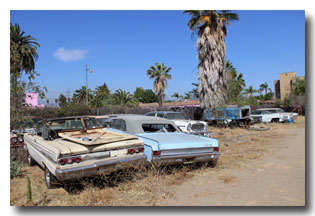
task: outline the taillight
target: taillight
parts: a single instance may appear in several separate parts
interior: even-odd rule
[[[60,165],[70,164],[74,163],[78,163],[82,161],[80,160],[82,160],[80,156],[75,156],[77,157],[63,158],[59,159],[58,162]]]
[[[218,152],[219,151],[219,147],[215,147],[214,146],[213,151]]]
[[[131,148],[127,149],[127,154],[130,154],[142,152],[144,151],[144,147],[139,147],[135,148]]]
[[[153,155],[155,156],[159,156],[160,155],[160,151],[153,151]]]

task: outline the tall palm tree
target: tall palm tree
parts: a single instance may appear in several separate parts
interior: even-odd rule
[[[255,89],[254,89],[252,85],[250,86],[249,87],[249,88],[244,90],[244,93],[249,95],[249,97],[252,97],[253,93],[259,92]]]
[[[10,24],[10,74],[14,73],[18,76],[21,76],[20,75],[23,70],[27,74],[31,72],[35,69],[35,62],[38,58],[37,48],[41,46],[35,41],[37,40],[29,35],[25,35],[25,32],[21,30],[20,26],[17,24],[13,24],[15,25]]]
[[[267,82],[264,83],[259,86],[260,87],[259,92],[265,91],[265,95],[267,95],[269,89],[270,92],[271,90],[272,89],[268,88],[268,86]]]
[[[155,62],[155,66],[156,67],[152,66],[146,71],[148,76],[149,76],[149,79],[155,79],[154,82],[154,90],[158,95],[158,103],[161,108],[162,104],[163,98],[165,88],[167,87],[167,80],[171,80],[172,76],[168,73],[171,71],[171,68],[166,66],[162,63],[157,62],[156,64]]]
[[[110,93],[110,91],[105,82],[103,85],[96,87],[95,91],[96,97],[100,98],[101,99],[105,99]]]
[[[118,105],[122,105],[125,109],[126,106],[134,106],[136,105],[136,101],[134,100],[133,95],[128,92],[124,91],[120,89],[119,89],[117,90],[116,90],[114,94],[113,93],[116,102]]]
[[[75,90],[74,95],[73,93],[74,101],[77,103],[81,103],[86,102],[86,98],[88,94],[89,99],[88,97],[89,100],[93,98],[92,90],[90,89],[87,90],[86,86],[83,86],[79,89]]]
[[[224,69],[226,49],[225,44],[225,37],[227,33],[226,24],[230,25],[228,21],[239,20],[239,15],[227,10],[223,10],[219,11],[215,10],[187,10],[182,13],[188,13],[191,17],[187,25],[192,32],[198,34],[197,44],[198,52],[198,57],[199,61],[198,64],[200,83],[199,81],[200,102],[201,108],[216,106],[224,104],[227,98],[227,85],[226,83],[228,78]]]

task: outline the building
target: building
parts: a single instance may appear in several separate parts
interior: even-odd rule
[[[298,77],[296,76],[296,72],[288,72],[284,73],[280,73],[280,80],[274,80],[274,98],[284,100],[285,97],[290,95],[291,92],[293,88],[293,84],[295,83],[297,79],[304,79],[304,77]]]
[[[38,93],[26,93],[25,96],[25,105],[31,107],[36,107],[43,108],[44,106],[44,104],[40,104],[39,106],[38,101]]]

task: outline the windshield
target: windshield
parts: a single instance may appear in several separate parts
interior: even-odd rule
[[[182,113],[167,113],[166,116],[167,119],[181,119],[185,120],[184,115],[183,117]]]
[[[176,129],[170,124],[142,124],[142,129],[143,127],[144,132],[148,133],[157,132],[176,132]]]
[[[51,120],[47,122],[48,127],[52,130],[69,130],[84,129],[84,127],[81,118],[75,118],[71,119],[61,119]],[[101,127],[96,121],[95,119],[91,118],[87,119],[85,119],[85,121],[87,129],[97,128]]]

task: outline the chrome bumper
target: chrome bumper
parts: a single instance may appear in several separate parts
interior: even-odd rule
[[[166,165],[175,164],[190,164],[200,162],[215,162],[218,160],[220,153],[216,152],[218,153],[212,153],[200,155],[187,155],[161,156],[156,156],[152,157],[152,163],[156,166]]]
[[[132,156],[107,160],[106,161],[96,162],[91,164],[79,166],[68,168],[60,169],[56,168],[55,175],[58,180],[62,181],[64,180],[75,179],[83,177],[91,176],[95,175],[108,174],[115,171],[126,168],[130,168],[138,166],[145,163],[146,161],[146,157],[143,153],[143,155],[136,156]]]

